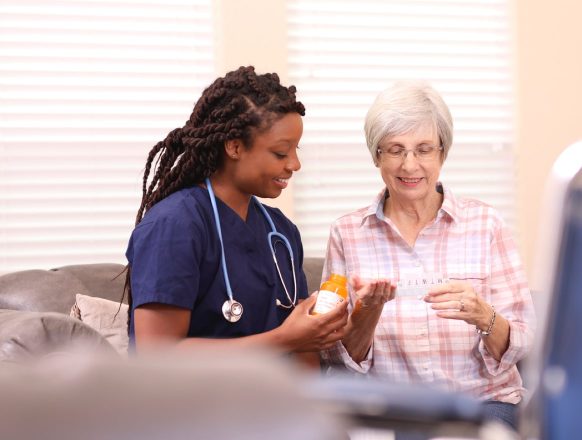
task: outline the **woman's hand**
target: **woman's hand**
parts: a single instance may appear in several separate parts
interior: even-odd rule
[[[449,319],[453,319],[462,320],[483,330],[487,329],[492,317],[492,308],[480,296],[476,294],[471,284],[467,282],[451,281],[450,282],[431,289],[424,298],[424,301],[432,304],[431,308],[437,311],[437,316]]]
[[[482,331],[491,330],[491,334],[481,338],[487,350],[498,362],[509,347],[510,329],[509,322],[498,313],[494,322],[494,327],[490,328],[494,314],[492,307],[476,294],[470,283],[454,281],[431,289],[424,298],[427,303],[431,303],[433,309],[437,311],[437,316],[449,319],[463,320],[469,324],[474,325]]]
[[[376,328],[386,302],[394,299],[396,286],[386,279],[379,279],[371,281],[363,282],[360,277],[356,275],[352,275],[350,279],[350,283],[356,299],[353,311],[350,316],[348,328],[348,333],[342,342],[344,346],[354,361],[358,363],[365,359],[371,346]]]
[[[347,309],[348,301],[344,301],[325,314],[311,315],[310,312],[314,305],[317,298],[317,294],[312,294],[309,298],[299,303],[283,323],[277,330],[280,334],[283,345],[287,346],[293,351],[299,352],[312,351],[318,351],[330,348],[338,341],[344,337],[348,320],[348,314]]]
[[[364,283],[358,275],[352,275],[350,279],[350,284],[355,294],[356,300],[355,308],[376,309],[382,309],[385,303],[393,299],[394,299],[396,286],[392,284],[388,279],[378,279]]]

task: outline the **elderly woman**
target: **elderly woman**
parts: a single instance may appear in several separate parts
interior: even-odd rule
[[[331,366],[340,364],[355,372],[382,377],[392,381],[438,385],[452,391],[469,393],[485,401],[486,414],[515,426],[515,406],[522,398],[524,391],[516,363],[525,356],[531,346],[534,318],[532,302],[516,246],[498,212],[480,201],[457,197],[439,181],[439,175],[452,143],[453,125],[449,109],[439,94],[426,83],[405,82],[381,92],[367,113],[365,128],[367,145],[385,184],[370,206],[342,216],[331,227],[323,279],[333,272],[347,274],[351,279],[349,332],[335,348],[322,354],[323,360]],[[363,279],[389,278],[394,288],[381,290],[361,289]]]

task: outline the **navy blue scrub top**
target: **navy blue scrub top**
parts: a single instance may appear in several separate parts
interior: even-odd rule
[[[134,339],[133,316],[134,309],[144,304],[159,303],[192,310],[188,337],[237,337],[261,333],[278,327],[291,312],[275,305],[277,297],[284,305],[289,303],[277,273],[267,239],[271,228],[256,202],[251,199],[246,222],[220,199],[216,199],[224,244],[226,263],[234,298],[243,305],[244,313],[237,323],[227,322],[222,313],[222,305],[228,298],[222,271],[220,245],[208,192],[205,188],[194,186],[172,194],[152,207],[133,231],[126,254],[131,271],[132,315],[130,330],[130,342]],[[306,279],[302,269],[303,251],[300,236],[296,226],[277,209],[265,206],[278,231],[286,236],[293,248],[298,288],[298,300],[308,296]],[[293,280],[289,254],[281,240],[274,238],[279,265],[289,293],[293,298]]]

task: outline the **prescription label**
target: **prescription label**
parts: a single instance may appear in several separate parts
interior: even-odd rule
[[[317,299],[316,304],[313,310],[313,314],[323,314],[328,312],[334,308],[340,303],[344,301],[344,300],[341,296],[334,292],[326,290],[320,290]]]

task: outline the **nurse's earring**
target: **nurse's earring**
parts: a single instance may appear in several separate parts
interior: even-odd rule
[[[232,139],[230,140],[225,141],[225,150],[226,154],[230,159],[234,160],[238,160],[239,158],[239,150],[244,147],[240,139]]]

